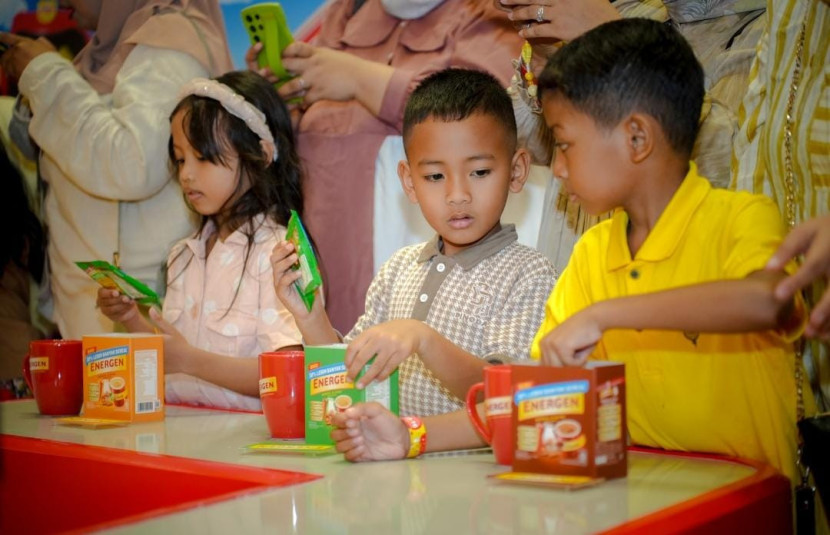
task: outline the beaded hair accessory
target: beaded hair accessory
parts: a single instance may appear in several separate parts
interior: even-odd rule
[[[274,139],[267,125],[264,113],[228,86],[217,81],[203,78],[196,78],[182,86],[178,96],[180,100],[190,95],[209,98],[220,103],[225,110],[232,115],[244,121],[248,128],[260,137],[260,143],[266,154],[271,150],[274,162],[278,159],[278,151]]]

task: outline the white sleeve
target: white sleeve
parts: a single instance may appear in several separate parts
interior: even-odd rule
[[[169,115],[177,102],[176,96],[180,85],[191,79],[208,73],[190,54],[138,44],[126,59],[116,78],[115,86],[111,95],[99,95],[65,58],[56,53],[42,54],[30,62],[19,80],[19,91],[28,97],[33,115],[28,132],[38,145],[56,161],[65,175],[78,187],[90,195],[112,200],[137,201],[151,197],[163,188],[169,180],[167,149],[169,134]]]

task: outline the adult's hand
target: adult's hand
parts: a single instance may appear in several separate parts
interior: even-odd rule
[[[779,283],[775,290],[776,297],[780,299],[790,299],[795,292],[822,278],[826,281],[830,276],[830,215],[807,220],[793,229],[767,264],[767,269],[777,270],[782,269],[789,260],[800,254],[804,254],[804,260],[796,272]],[[812,310],[805,334],[811,337],[816,337],[830,342],[830,291],[826,290],[824,294]]]
[[[499,0],[502,7],[508,10],[508,18],[523,25],[519,32],[521,36],[529,40],[541,39],[570,41],[588,31],[608,21],[620,19],[620,15],[608,0]]]
[[[35,57],[48,52],[56,52],[55,47],[46,38],[41,37],[36,40],[9,33],[0,33],[0,41],[9,47],[7,51],[0,57],[0,65],[7,74],[12,77],[18,79],[29,64]]]
[[[384,64],[366,60],[348,53],[323,47],[319,47],[303,42],[295,41],[283,51],[283,66],[297,76],[280,87],[279,93],[285,100],[302,95],[304,105],[308,106],[319,100],[347,101],[357,100],[374,114],[378,114],[387,85],[394,71],[392,67]]]

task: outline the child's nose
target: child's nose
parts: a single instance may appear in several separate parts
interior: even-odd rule
[[[469,202],[470,198],[469,184],[463,179],[449,178],[447,181],[447,202],[451,204],[456,204]]]
[[[558,155],[559,150],[555,148],[552,157],[551,165],[551,169],[555,179],[563,180],[567,178],[567,167],[564,160],[566,160],[560,155]]]

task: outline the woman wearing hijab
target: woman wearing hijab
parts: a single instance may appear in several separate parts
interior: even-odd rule
[[[168,120],[180,86],[194,77],[213,77],[232,68],[217,0],[139,0],[111,2],[100,0],[69,0],[79,24],[97,32],[72,63],[60,56],[46,39],[34,40],[10,34],[0,34],[0,41],[10,46],[0,59],[4,71],[17,78],[20,94],[29,106],[16,106],[16,119],[30,119],[27,132],[40,149],[40,172],[47,187],[43,207],[47,231],[53,310],[51,316],[65,339],[114,329],[112,323],[95,309],[98,285],[73,263],[81,261],[112,258],[117,251],[122,269],[156,289],[164,290],[163,267],[168,248],[195,228],[176,182],[172,180],[167,166]]]

